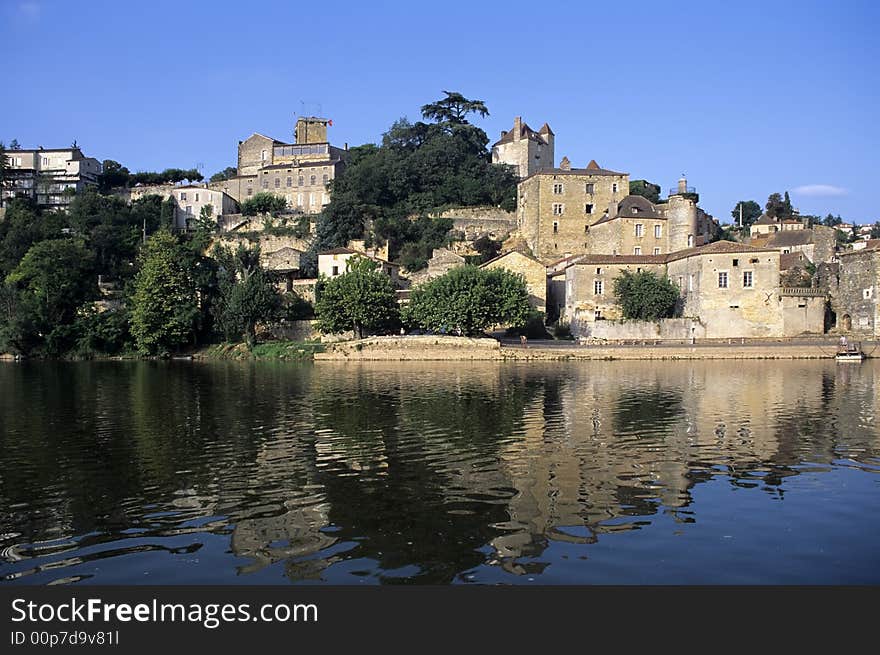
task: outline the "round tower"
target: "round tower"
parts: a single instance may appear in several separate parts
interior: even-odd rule
[[[669,251],[673,252],[696,246],[697,232],[697,195],[695,189],[688,187],[686,177],[682,175],[675,189],[670,189],[667,206],[667,230],[669,237]]]

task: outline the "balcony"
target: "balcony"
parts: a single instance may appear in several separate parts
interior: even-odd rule
[[[682,188],[678,187],[673,187],[668,190],[668,196],[679,195],[697,195],[697,191],[695,187],[687,186]]]

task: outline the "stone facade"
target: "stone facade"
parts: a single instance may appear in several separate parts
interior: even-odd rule
[[[576,330],[575,326],[581,323],[607,319],[611,320],[622,319],[622,314],[613,292],[614,279],[624,271],[636,272],[650,271],[661,275],[665,275],[665,258],[661,256],[641,256],[585,255],[577,258],[565,269],[564,288],[565,306],[561,318]],[[554,298],[559,293],[554,290]]]
[[[531,129],[527,124],[523,123],[521,117],[515,117],[513,128],[509,131],[502,131],[500,139],[492,147],[492,162],[496,164],[505,164],[514,167],[519,177],[524,178],[543,169],[552,169],[554,165],[554,158],[555,136],[546,122],[538,132]]]
[[[433,249],[432,258],[428,260],[427,268],[417,271],[409,275],[410,283],[414,286],[443,275],[453,268],[465,265],[465,258],[446,248]]]
[[[431,215],[432,218],[447,218],[452,219],[453,223],[451,230],[453,236],[463,240],[472,241],[484,236],[494,240],[503,240],[517,228],[516,212],[508,212],[496,207],[465,207],[463,208],[455,208]]]
[[[815,264],[833,262],[836,257],[836,229],[823,226],[815,226],[805,230],[802,225],[797,230],[786,229],[768,233],[762,233],[751,236],[749,244],[755,247],[776,249],[782,254],[801,253],[811,262]]]
[[[399,265],[347,248],[336,248],[318,253],[318,276],[324,276],[330,279],[337,277],[346,273],[349,260],[353,257],[365,257],[379,264],[379,270],[390,277],[395,287],[399,286]]]
[[[880,304],[876,298],[880,289],[880,249],[873,247],[840,254],[839,281],[837,307],[836,306],[838,331],[869,337],[880,337]]]
[[[529,295],[530,305],[539,312],[546,313],[547,307],[547,273],[545,265],[536,259],[521,252],[508,252],[480,266],[485,269],[504,269],[523,275]]]
[[[521,181],[518,187],[518,199],[517,220],[518,228],[534,255],[543,261],[549,262],[571,254],[589,251],[588,237],[591,226],[601,219],[612,203],[619,203],[628,193],[629,175],[601,168],[594,160],[584,169],[571,168],[564,159],[561,168],[544,170],[533,174]]]

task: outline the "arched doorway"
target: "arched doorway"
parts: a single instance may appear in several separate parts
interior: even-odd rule
[[[845,331],[850,331],[852,328],[852,320],[850,314],[844,314],[841,318],[841,329]]]

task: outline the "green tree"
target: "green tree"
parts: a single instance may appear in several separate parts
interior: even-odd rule
[[[735,206],[731,213],[734,225],[739,225],[740,217],[740,210],[742,210],[742,227],[746,228],[753,224],[761,215],[762,211],[760,205],[756,202],[752,200],[744,201],[740,200]]]
[[[645,180],[632,180],[629,185],[629,193],[632,195],[638,195],[644,197],[654,204],[658,203],[660,200],[661,188],[659,185],[651,183]]]
[[[240,244],[235,251],[218,245],[212,253],[220,265],[218,298],[213,310],[217,326],[224,334],[227,340],[232,341],[243,337],[250,349],[256,344],[256,323],[272,320],[277,316],[281,308],[281,297],[270,276],[260,265],[260,246],[250,247]]]
[[[13,286],[13,293],[17,291],[16,310],[22,315],[14,317],[14,331],[19,346],[30,342],[29,350],[42,346],[46,354],[59,355],[72,345],[70,327],[74,322],[77,311],[85,301],[95,298],[97,294],[96,278],[94,274],[94,258],[81,240],[67,239],[55,239],[36,243],[27,252],[13,271],[6,276],[6,283]],[[27,329],[29,335],[23,333]]]
[[[790,202],[786,202],[782,195],[778,193],[773,193],[768,198],[765,208],[767,215],[772,218],[782,220],[792,217]]]
[[[98,185],[99,189],[103,194],[115,188],[128,187],[132,175],[128,169],[118,162],[108,159],[103,161],[102,168],[102,172],[98,179]]]
[[[241,205],[241,211],[243,215],[252,216],[259,214],[273,214],[282,211],[286,208],[286,202],[284,198],[267,192],[259,192],[252,197],[245,200]]]
[[[623,271],[614,281],[614,294],[621,308],[624,318],[631,319],[652,321],[673,316],[679,297],[678,289],[669,279],[649,271],[634,272],[628,271]]]
[[[462,124],[466,123],[465,117],[471,113],[476,113],[483,117],[489,116],[489,112],[484,102],[480,100],[471,100],[464,97],[461,93],[444,90],[445,98],[436,101],[422,106],[421,111],[423,118],[432,119],[439,123],[445,123]]]
[[[836,227],[843,222],[839,215],[835,216],[829,212],[822,221],[822,224],[827,227]]]
[[[880,239],[880,221],[876,221],[871,227],[871,230],[869,235],[870,239]]]
[[[134,292],[131,299],[131,331],[140,352],[150,355],[166,355],[193,338],[196,330],[199,313],[197,286],[187,263],[190,259],[185,248],[175,236],[164,230],[154,235],[147,243],[142,255],[141,266],[134,281]]]
[[[503,326],[516,328],[524,326],[530,317],[529,295],[522,276],[503,269],[482,269],[470,265],[456,268],[412,290],[410,302],[405,308],[404,319],[409,324],[437,332],[449,332],[469,336],[479,335],[491,326]]]
[[[211,182],[216,182],[228,180],[232,179],[238,176],[237,168],[233,167],[228,167],[212,175],[209,180]]]
[[[391,329],[399,322],[399,311],[393,286],[389,277],[377,270],[378,265],[369,258],[354,256],[347,260],[347,272],[322,284],[315,307],[319,330],[326,333],[337,333],[353,330],[361,339],[366,334]]]

